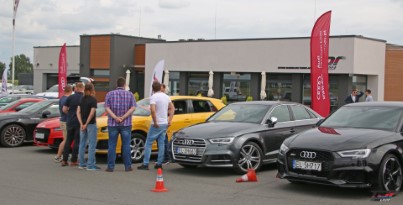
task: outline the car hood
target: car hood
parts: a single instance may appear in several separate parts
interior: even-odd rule
[[[58,116],[57,118],[53,118],[46,120],[42,122],[37,125],[37,128],[47,128],[49,129],[56,128],[60,127],[60,119]]]
[[[288,145],[289,148],[296,148],[319,149],[331,151],[337,151],[353,149],[370,148],[371,143],[394,135],[396,133],[389,131],[370,129],[348,128],[335,128],[317,127],[303,132],[295,137]]]
[[[259,124],[248,123],[228,122],[207,122],[188,127],[183,129],[179,131],[182,135],[187,136],[193,138],[199,138],[208,139],[220,137],[233,136],[238,136],[243,134],[252,132],[256,132],[260,130],[267,129],[267,126]]]

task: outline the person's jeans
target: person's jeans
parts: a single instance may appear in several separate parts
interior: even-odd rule
[[[157,165],[161,165],[164,159],[164,157],[166,133],[168,126],[167,124],[163,125],[159,125],[159,128],[155,128],[152,124],[147,135],[147,137],[145,147],[143,164],[148,166],[151,153],[152,145],[155,140],[158,140],[158,156]]]
[[[67,161],[72,144],[74,141],[74,146],[73,146],[71,162],[77,162],[77,156],[79,148],[80,140],[80,127],[79,125],[69,126],[68,124],[67,129],[67,136],[63,152],[63,161]]]
[[[79,154],[79,158],[80,166],[82,167],[95,168],[96,161],[95,154],[96,145],[97,139],[97,128],[96,124],[88,124],[86,130],[80,130],[80,139]],[[87,142],[88,140],[88,161],[86,162],[85,158],[85,154]]]
[[[108,126],[109,139],[108,142],[108,169],[109,169],[113,170],[115,166],[116,156],[116,150],[117,140],[120,133],[122,144],[122,158],[124,163],[125,169],[126,170],[127,170],[132,167],[131,152],[130,144],[131,138],[131,130],[132,126]]]

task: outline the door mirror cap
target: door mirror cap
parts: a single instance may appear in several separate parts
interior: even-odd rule
[[[47,118],[50,114],[51,116],[51,112],[47,110],[45,110],[44,112],[43,110],[42,117],[45,118]]]
[[[266,123],[268,126],[269,127],[274,127],[278,120],[277,117],[272,117],[269,119],[267,119]]]

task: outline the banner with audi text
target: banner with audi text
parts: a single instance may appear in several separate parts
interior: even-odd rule
[[[58,96],[60,99],[64,94],[63,92],[67,82],[66,76],[67,74],[67,56],[66,47],[66,43],[64,43],[60,51],[59,57],[58,74]]]
[[[331,11],[328,11],[321,16],[316,22],[312,30],[311,37],[310,45],[311,63],[311,106],[313,110],[314,110],[324,117],[328,116],[330,112],[330,106],[328,78],[328,66],[329,44],[330,21],[331,19]]]

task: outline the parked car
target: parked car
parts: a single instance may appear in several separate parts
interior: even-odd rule
[[[34,132],[34,144],[38,146],[45,146],[49,147],[53,149],[57,149],[59,148],[59,144],[63,141],[63,136],[62,131],[60,127],[60,119],[58,116],[57,118],[53,118],[42,122],[37,125],[36,128]],[[104,103],[100,102],[97,106],[96,113],[96,117],[98,118],[102,116],[106,116],[107,114],[104,107]]]
[[[232,168],[238,173],[245,173],[249,169],[258,170],[263,164],[276,162],[281,143],[287,138],[287,137],[313,127],[321,118],[319,114],[307,107],[298,103],[275,101],[253,101],[249,102],[241,102],[228,105],[212,116],[204,123],[199,124],[182,129],[175,134],[172,139],[171,146],[174,160],[184,167],[195,167],[199,166],[214,167],[227,167]]]
[[[5,95],[7,96],[0,97],[0,108],[10,103],[23,98],[38,98],[42,99],[47,97],[45,97],[32,95],[27,95],[23,94],[25,95],[15,94],[11,94],[9,95]]]
[[[36,126],[41,122],[46,119],[60,116],[58,108],[58,100],[46,100],[37,103],[18,112],[14,113],[6,113],[0,114],[0,142],[3,146],[10,147],[16,147],[21,145],[25,142],[29,142],[33,141],[33,132]]]
[[[398,192],[402,187],[403,138],[402,134],[403,130],[403,102],[372,102],[370,103],[354,103],[343,106],[323,121],[319,126],[288,138],[281,146],[278,158],[278,177],[294,182],[302,182],[342,187],[371,188],[376,191],[389,191]]]
[[[14,94],[33,94],[34,92],[33,85],[17,85],[19,86],[15,86],[14,89]]]
[[[57,84],[54,85],[49,88],[49,89],[44,92],[38,93],[35,95],[40,96],[49,97],[58,98],[58,91],[59,85]],[[85,77],[68,77],[68,79],[70,82],[69,78],[72,79],[74,79],[76,81],[80,81],[84,83],[84,84],[95,81],[91,78]],[[73,82],[69,83],[70,84],[74,87]],[[73,90],[74,92],[74,89]]]
[[[43,98],[22,98],[18,100],[17,100],[6,105],[0,108],[0,113],[15,112],[17,112],[38,102],[45,100],[47,100]]]
[[[167,135],[170,140],[172,134],[178,130],[188,126],[203,122],[214,113],[225,106],[221,100],[213,98],[192,96],[169,96],[175,107],[175,113],[170,126],[167,131]],[[149,111],[150,104],[149,99],[144,99],[137,102],[137,108],[133,114],[132,123],[131,155],[131,157],[133,162],[138,162],[142,161],[144,155],[145,141],[151,122],[150,109]],[[108,140],[107,117],[101,117],[97,119],[98,131],[97,154],[107,154],[108,148]],[[116,149],[116,153],[121,154],[121,142],[119,137]],[[154,143],[152,149],[153,151],[157,150],[156,142]]]

